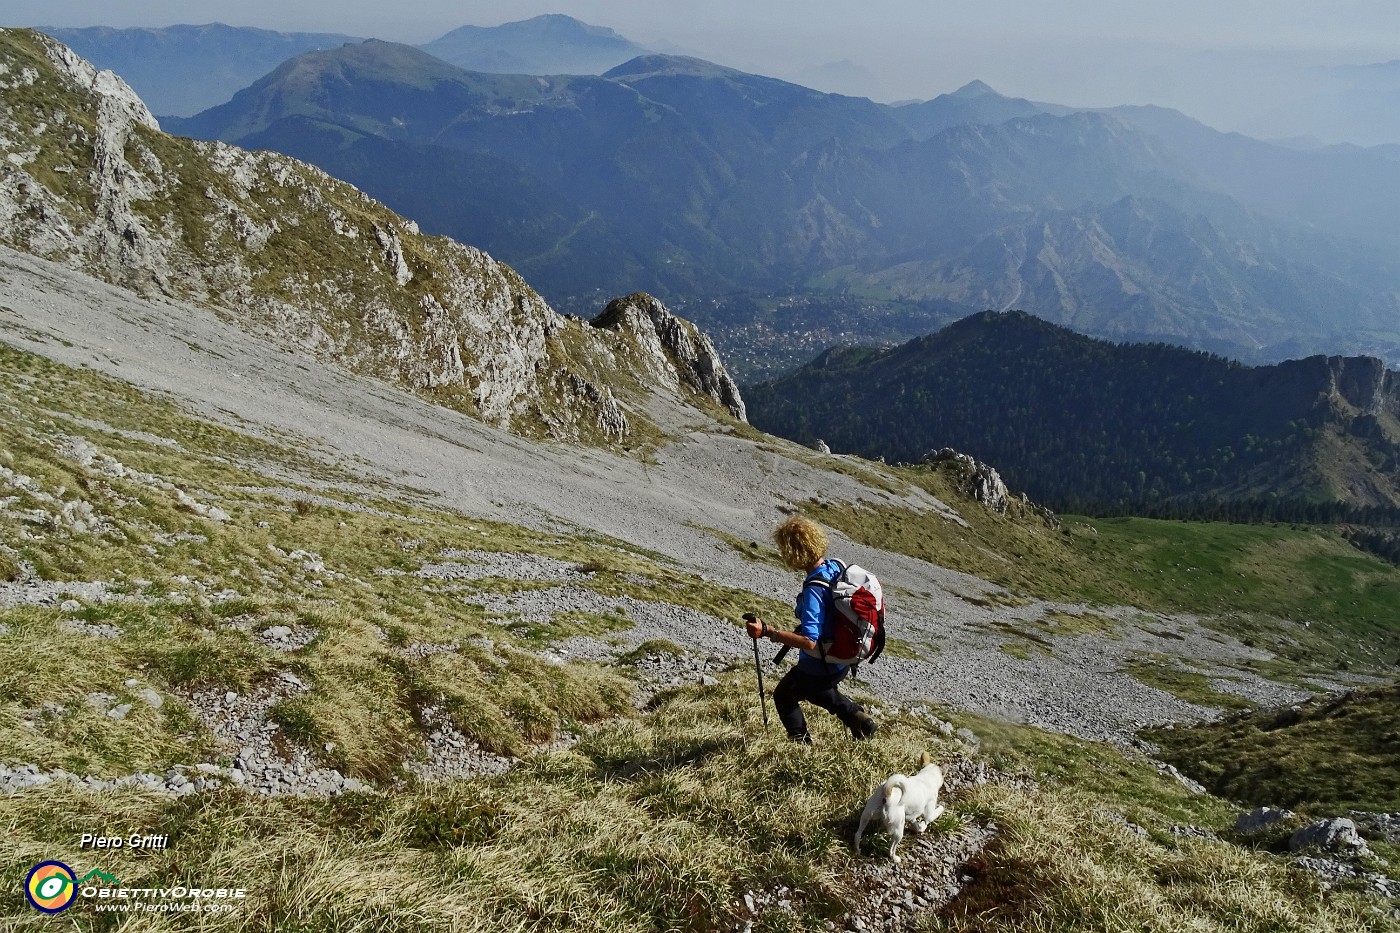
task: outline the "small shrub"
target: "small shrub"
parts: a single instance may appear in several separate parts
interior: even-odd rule
[[[507,816],[497,804],[479,799],[464,799],[454,794],[445,800],[426,798],[416,802],[408,822],[407,842],[411,845],[424,848],[441,848],[488,843],[494,839],[504,825]]]

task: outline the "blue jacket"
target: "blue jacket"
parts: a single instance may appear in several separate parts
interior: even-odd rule
[[[829,583],[841,573],[841,567],[835,560],[827,559],[818,565],[804,580],[802,591],[797,599],[794,613],[798,623],[795,631],[817,643],[822,639],[826,615],[829,604],[829,591],[826,587],[814,585],[814,581]],[[826,664],[817,652],[810,654],[804,651],[799,654],[796,667],[805,673],[824,675],[834,674],[846,670],[844,665]]]

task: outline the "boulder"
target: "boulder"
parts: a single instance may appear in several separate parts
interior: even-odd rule
[[[1266,806],[1261,806],[1239,816],[1234,825],[1235,832],[1244,835],[1253,835],[1295,815],[1290,811]]]
[[[1354,855],[1369,854],[1369,848],[1357,831],[1356,824],[1349,818],[1333,818],[1313,822],[1294,833],[1289,841],[1289,849],[1294,852],[1310,848],[1316,848],[1326,851]]]

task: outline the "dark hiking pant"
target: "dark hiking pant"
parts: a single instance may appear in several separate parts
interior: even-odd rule
[[[800,702],[805,701],[833,713],[848,728],[856,729],[855,716],[863,712],[859,704],[840,693],[837,687],[849,672],[849,668],[833,674],[810,674],[793,666],[779,682],[772,693],[776,711],[790,738],[798,741],[811,742],[810,736]]]

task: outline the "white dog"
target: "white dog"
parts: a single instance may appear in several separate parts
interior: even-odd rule
[[[875,790],[863,810],[854,841],[856,855],[860,854],[861,840],[869,822],[878,815],[891,840],[890,855],[895,863],[901,861],[895,850],[902,839],[906,822],[911,822],[917,832],[923,833],[929,823],[941,816],[945,808],[937,803],[943,783],[943,774],[938,765],[932,763],[929,755],[926,751],[921,758],[922,769],[914,775],[894,774]]]

